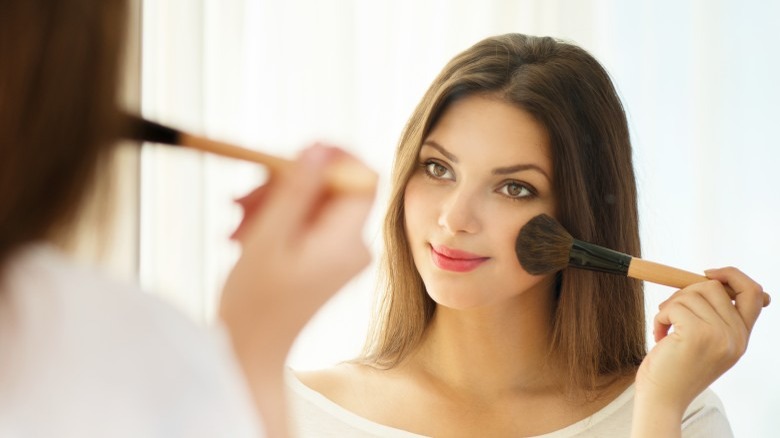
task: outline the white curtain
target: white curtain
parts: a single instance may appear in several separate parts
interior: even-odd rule
[[[550,35],[574,41],[596,55],[611,73],[623,99],[631,125],[639,183],[644,257],[694,271],[731,264],[742,268],[780,298],[776,248],[780,248],[780,196],[775,184],[780,157],[775,130],[780,91],[775,78],[780,66],[776,53],[780,38],[774,29],[780,14],[778,2],[716,0],[641,2],[613,0],[562,1],[538,0],[447,1],[443,0],[144,0],[142,108],[145,116],[193,131],[288,157],[315,139],[339,143],[380,171],[384,183],[365,236],[379,251],[379,229],[392,153],[403,125],[432,79],[450,57],[486,36],[508,32]],[[263,170],[251,165],[181,150],[147,147],[142,157],[141,274],[143,284],[203,322],[212,320],[221,283],[238,250],[226,238],[240,215],[232,200],[263,180]],[[773,334],[780,332],[775,304],[766,310],[755,329],[747,357],[714,385],[725,405],[737,436],[769,436],[780,428],[780,360]],[[293,368],[320,368],[354,356],[362,343],[374,287],[375,267],[371,267],[336,296],[304,331],[288,361]],[[649,316],[672,290],[650,285],[647,289]]]

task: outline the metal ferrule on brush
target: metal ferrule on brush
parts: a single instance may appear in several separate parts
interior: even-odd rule
[[[627,275],[628,270],[632,257],[628,255],[593,244],[574,239],[569,256],[569,266],[595,271],[610,273],[614,274]]]

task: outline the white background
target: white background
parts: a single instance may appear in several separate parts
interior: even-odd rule
[[[384,182],[365,236],[378,252],[379,230],[393,150],[406,119],[435,75],[451,57],[486,36],[508,32],[555,36],[575,42],[594,54],[612,75],[627,110],[632,133],[639,186],[644,258],[696,271],[727,265],[739,266],[776,295],[776,303],[762,313],[745,358],[713,386],[723,401],[737,437],[769,437],[780,428],[780,361],[775,334],[779,333],[780,279],[778,268],[780,241],[778,103],[780,99],[777,22],[780,17],[780,1],[602,1],[283,0],[145,0],[144,4],[142,107],[146,116],[196,132],[289,157],[313,140],[336,141],[380,171]],[[240,214],[231,201],[262,181],[263,173],[253,165],[182,151],[147,146],[142,157],[141,278],[144,286],[168,299],[198,320],[210,322],[219,288],[238,249],[226,239]],[[294,369],[320,368],[354,356],[361,346],[374,290],[373,265],[335,297],[303,332],[288,361]],[[651,285],[647,287],[648,315],[672,290]]]

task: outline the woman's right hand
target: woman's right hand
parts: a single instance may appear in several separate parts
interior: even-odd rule
[[[370,263],[370,253],[362,236],[365,221],[373,203],[375,192],[355,193],[334,192],[327,187],[325,172],[329,165],[339,160],[356,160],[336,148],[315,146],[305,151],[290,170],[272,176],[270,181],[239,202],[244,208],[245,216],[233,237],[241,243],[242,253],[225,284],[220,305],[220,316],[230,333],[235,352],[246,374],[256,400],[270,410],[281,404],[283,367],[289,349],[301,329],[319,308],[349,280]],[[277,416],[267,411],[263,417]]]

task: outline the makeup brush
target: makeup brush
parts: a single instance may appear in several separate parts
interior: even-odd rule
[[[283,171],[292,167],[292,161],[253,150],[191,134],[130,114],[125,114],[124,138],[134,140],[186,147],[226,157],[244,160],[264,165],[272,172]],[[374,192],[378,180],[374,173],[350,159],[342,159],[334,162],[326,171],[326,177],[331,189],[340,192],[361,193]]]
[[[515,244],[516,254],[521,265],[531,275],[543,275],[559,271],[567,267],[571,267],[620,275],[677,288],[683,288],[695,283],[709,280],[707,277],[690,272],[635,257],[594,244],[575,239],[553,218],[544,213],[533,218],[522,227]],[[764,292],[764,307],[770,303],[770,296]],[[733,299],[735,293],[729,289]]]

